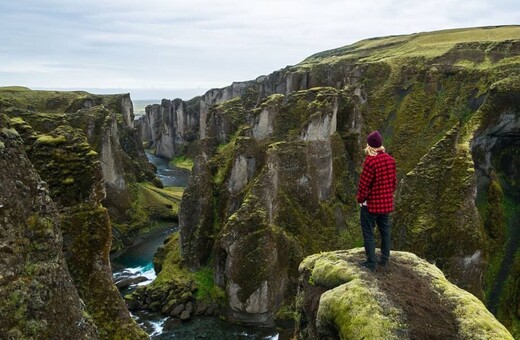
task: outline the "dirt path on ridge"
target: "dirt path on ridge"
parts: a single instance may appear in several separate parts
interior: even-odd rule
[[[409,330],[410,339],[424,340],[427,339],[440,339],[438,340],[456,339],[458,334],[458,324],[453,314],[452,306],[441,299],[439,295],[431,287],[427,279],[424,278],[398,262],[392,261],[385,267],[378,267],[373,275],[377,278],[377,283],[379,287],[396,306],[402,309],[406,317]]]

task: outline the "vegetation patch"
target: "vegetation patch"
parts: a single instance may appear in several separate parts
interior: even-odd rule
[[[185,169],[191,171],[193,167],[193,159],[183,155],[180,156],[176,157],[170,161],[170,165],[174,167]]]

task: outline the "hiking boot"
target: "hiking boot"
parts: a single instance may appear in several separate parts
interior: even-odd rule
[[[374,271],[375,269],[375,263],[367,262],[369,261],[363,261],[365,262],[361,262],[360,265],[361,266],[370,270],[370,271]]]
[[[378,265],[382,267],[386,267],[387,266],[389,261],[387,260],[380,260],[379,262],[378,260]]]

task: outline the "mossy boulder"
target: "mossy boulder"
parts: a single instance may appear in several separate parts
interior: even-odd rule
[[[352,250],[331,252],[313,255],[305,259],[300,265],[300,287],[298,296],[299,318],[297,334],[300,339],[330,338],[351,339],[384,338],[384,339],[443,338],[471,339],[477,336],[481,339],[513,339],[510,333],[485,307],[479,299],[449,282],[438,268],[411,253],[403,252],[393,252],[390,264],[373,272],[361,267],[360,263],[364,257],[364,249],[357,248]]]

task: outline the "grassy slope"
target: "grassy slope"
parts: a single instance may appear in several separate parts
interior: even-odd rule
[[[503,26],[501,27],[490,27],[459,29],[445,30],[423,33],[419,33],[408,35],[374,38],[363,40],[351,45],[318,53],[311,56],[296,66],[304,66],[319,63],[333,63],[345,58],[352,59],[357,59],[362,62],[372,62],[391,59],[397,59],[401,57],[420,57],[433,58],[438,57],[444,54],[457,44],[475,42],[483,43],[488,42],[498,42],[506,40],[518,40],[520,37],[520,26]]]

